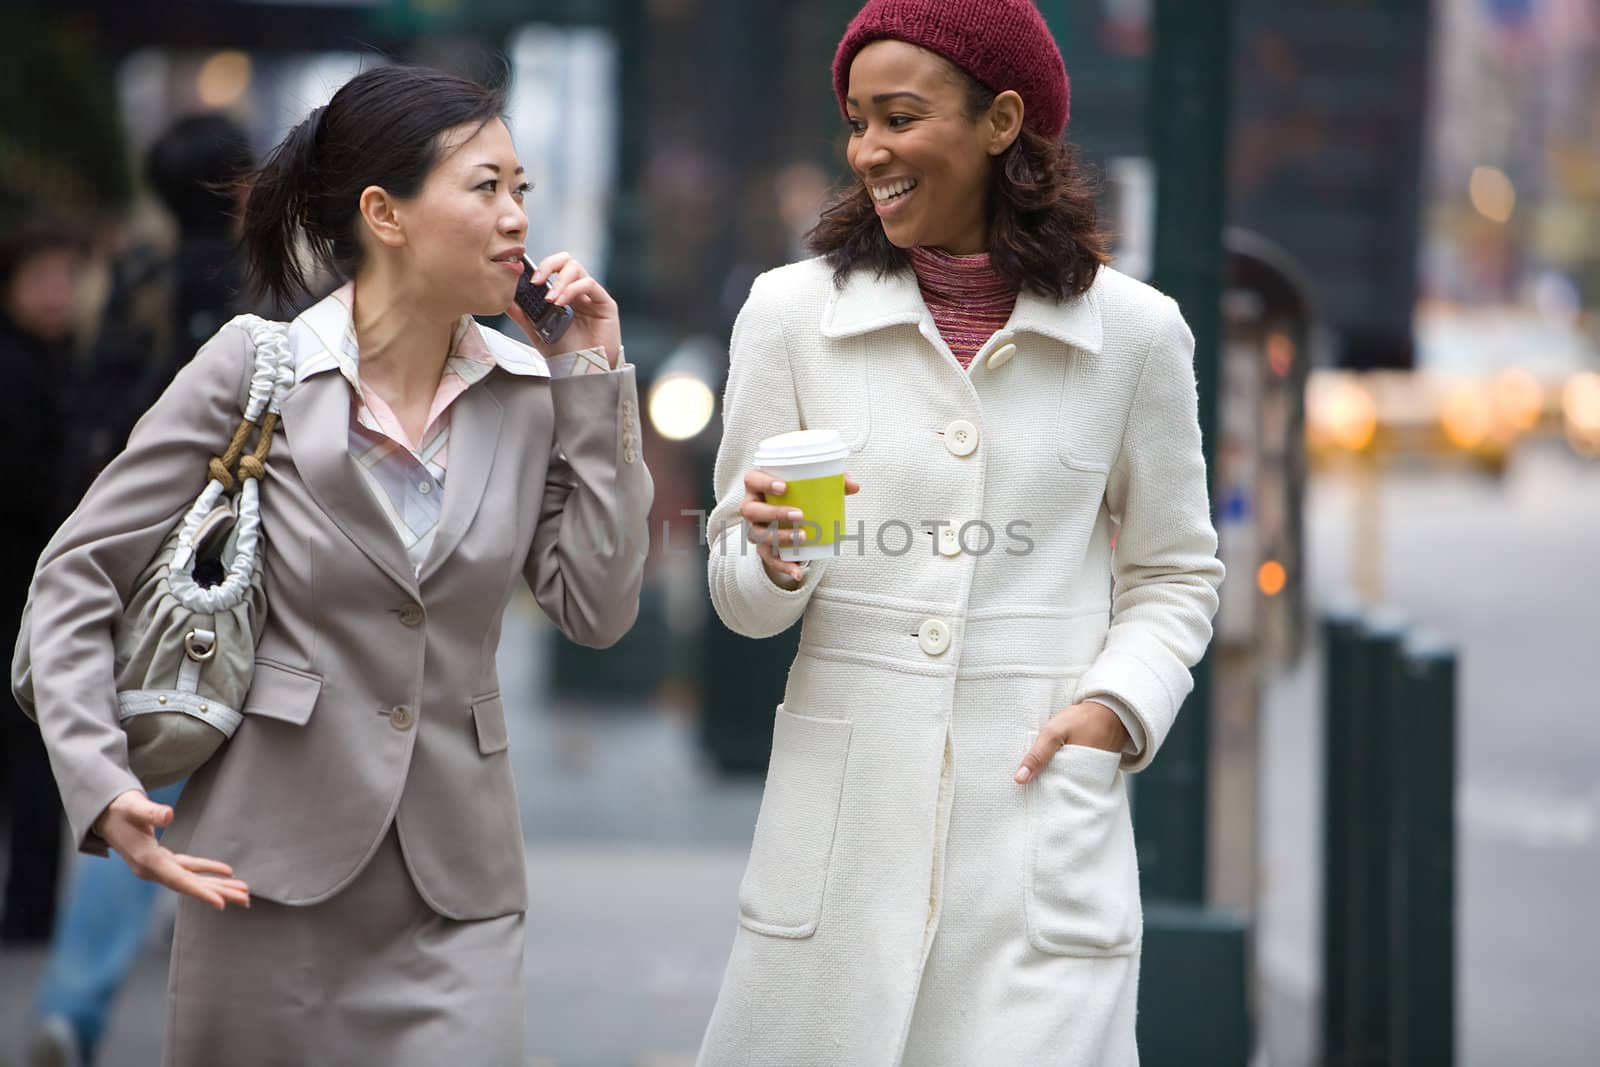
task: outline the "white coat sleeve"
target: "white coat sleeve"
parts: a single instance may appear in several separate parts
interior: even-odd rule
[[[1164,298],[1136,389],[1119,456],[1108,478],[1106,498],[1111,517],[1121,524],[1114,555],[1112,619],[1105,645],[1084,676],[1079,691],[1080,701],[1108,695],[1122,702],[1142,727],[1143,750],[1124,759],[1128,771],[1146,768],[1165,739],[1193,683],[1191,671],[1209,644],[1224,568],[1217,556],[1217,537],[1210,518],[1207,475],[1202,451],[1193,360],[1194,339],[1174,302]]]
[[[716,503],[706,525],[709,548],[708,580],[713,607],[727,628],[752,639],[777,635],[798,621],[814,589],[826,572],[826,559],[811,562],[804,581],[794,589],[781,588],[769,577],[738,513],[744,497],[744,476],[753,466],[758,442],[773,435],[803,428],[781,316],[782,305],[765,275],[757,279],[733,329],[728,377],[722,407],[723,429],[714,472]]]

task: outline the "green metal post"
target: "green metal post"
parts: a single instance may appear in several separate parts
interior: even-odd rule
[[[1394,750],[1405,754],[1403,769],[1396,765],[1393,781],[1398,790],[1392,842],[1395,877],[1392,884],[1391,1001],[1393,1005],[1389,1063],[1451,1067],[1455,1060],[1454,947],[1455,909],[1455,831],[1454,808],[1456,749],[1456,657],[1452,650],[1434,642],[1410,642],[1400,668],[1401,730],[1395,738]]]
[[[1250,1018],[1243,980],[1248,968],[1248,942],[1236,917],[1226,913],[1187,906],[1152,904],[1145,909],[1146,934],[1141,963],[1138,1047],[1144,1067],[1245,1067],[1250,1058]]]
[[[1347,732],[1357,704],[1354,673],[1360,645],[1360,615],[1353,611],[1329,613],[1323,621],[1324,675],[1324,821],[1322,889],[1322,1049],[1325,1065],[1343,1064],[1347,1050],[1348,1004],[1345,993],[1348,967],[1347,954],[1351,939],[1351,860],[1350,831],[1354,794]]]
[[[1343,744],[1350,746],[1352,802],[1349,830],[1352,849],[1352,871],[1346,995],[1348,1012],[1346,1063],[1353,1067],[1386,1064],[1390,1025],[1389,944],[1391,935],[1389,831],[1393,817],[1391,755],[1395,748],[1404,626],[1395,616],[1379,614],[1368,618],[1363,627],[1352,714]]]
[[[1250,1057],[1247,927],[1242,918],[1205,909],[1210,693],[1209,657],[1195,670],[1195,686],[1154,764],[1137,777],[1135,831],[1144,897],[1148,904],[1140,1001],[1138,1042],[1145,1067],[1244,1064]],[[1155,0],[1152,11],[1154,48],[1149,64],[1149,150],[1157,177],[1153,283],[1177,301],[1195,336],[1200,420],[1208,470],[1213,467],[1217,398],[1217,367],[1225,257],[1223,243],[1230,70],[1232,0],[1197,5],[1191,0]]]
[[[650,12],[647,0],[619,0],[613,6],[609,28],[616,37],[619,55],[616,88],[619,105],[618,191],[611,215],[607,285],[620,305],[634,314],[654,315],[648,276],[644,198],[643,186],[648,154],[650,43]]]
[[[1153,8],[1154,45],[1150,63],[1149,144],[1157,182],[1153,284],[1177,301],[1196,339],[1196,369],[1200,400],[1200,419],[1208,470],[1213,466],[1217,400],[1217,371],[1222,289],[1225,261],[1223,248],[1232,0],[1197,5],[1190,0],[1156,0]],[[1206,870],[1208,722],[1211,711],[1209,657],[1195,671],[1195,688],[1164,743],[1160,758],[1139,776],[1136,832],[1144,890],[1149,897],[1198,905],[1204,902]]]

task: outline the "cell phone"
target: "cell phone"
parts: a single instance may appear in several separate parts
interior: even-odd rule
[[[569,327],[575,316],[574,310],[569,306],[557,306],[546,300],[550,290],[549,279],[535,285],[530,280],[536,269],[533,263],[524,257],[524,272],[518,277],[514,299],[516,304],[527,314],[540,338],[546,345],[556,343]]]

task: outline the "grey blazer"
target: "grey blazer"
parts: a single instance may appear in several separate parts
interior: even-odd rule
[[[307,377],[289,392],[263,487],[269,609],[241,726],[222,751],[190,779],[164,843],[175,850],[228,861],[257,897],[286,904],[320,903],[356,878],[394,821],[419,894],[439,913],[457,919],[485,919],[526,909],[524,854],[495,659],[503,612],[519,575],[566,636],[595,648],[613,644],[635,621],[647,547],[652,480],[636,449],[637,390],[634,369],[553,379],[539,355],[485,329],[496,351],[519,350],[535,367],[527,376],[496,370],[455,400],[445,501],[432,552],[418,572],[348,452],[351,390],[337,372]],[[75,838],[85,850],[104,850],[91,824],[117,794],[136,787],[116,715],[111,629],[133,581],[204,483],[207,460],[225,445],[238,419],[251,359],[248,333],[230,326],[208,342],[132,432],[127,448],[103,473],[43,553],[34,578],[31,655],[40,723]],[[328,343],[314,328],[321,304],[302,315],[290,333],[298,362]]]

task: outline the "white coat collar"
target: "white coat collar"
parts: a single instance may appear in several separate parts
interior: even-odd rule
[[[931,318],[913,273],[908,269],[879,279],[869,270],[854,271],[843,288],[834,290],[822,315],[821,332],[824,337],[836,340],[903,324],[919,325]],[[1004,331],[1009,333],[1032,332],[1092,353],[1100,353],[1103,342],[1102,319],[1094,289],[1063,302],[1023,290]]]

